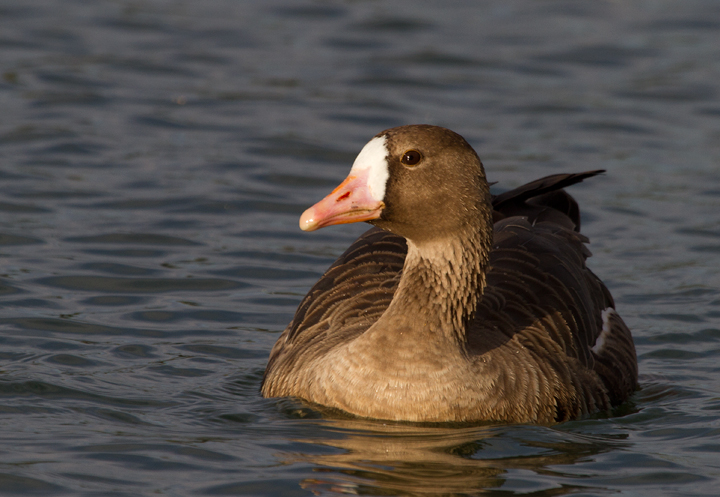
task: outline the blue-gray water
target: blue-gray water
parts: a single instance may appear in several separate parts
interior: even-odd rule
[[[3,0],[0,5],[0,493],[4,495],[459,495],[717,495],[720,471],[720,2],[644,0],[579,2],[573,0],[339,1]],[[551,173],[606,168],[608,173],[571,189],[583,208],[583,230],[592,238],[590,266],[606,281],[637,340],[642,390],[613,417],[602,416],[555,426],[412,426],[327,418],[294,401],[263,399],[257,394],[268,352],[308,288],[365,226],[340,226],[305,235],[296,227],[299,214],[343,179],[361,146],[383,128],[410,123],[437,123],[462,133],[477,149],[499,190]]]

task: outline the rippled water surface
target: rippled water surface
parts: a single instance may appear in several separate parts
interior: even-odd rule
[[[261,1],[77,0],[0,1],[0,493],[4,495],[468,495],[717,495],[720,472],[720,5],[719,1],[493,1],[265,0]],[[299,214],[345,177],[356,153],[372,135],[390,126],[424,122],[451,127],[475,145],[499,191],[547,174],[605,168],[608,174],[572,188],[583,209],[583,230],[592,238],[592,268],[606,281],[636,338],[643,390],[612,415],[553,426],[409,426],[328,417],[292,400],[261,399],[258,389],[269,350],[308,288],[365,226],[341,226],[306,235],[296,227]]]

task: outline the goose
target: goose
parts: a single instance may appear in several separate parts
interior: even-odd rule
[[[610,292],[586,265],[588,239],[580,233],[579,205],[562,189],[605,171],[600,170],[548,176],[497,196],[491,195],[482,162],[464,138],[449,129],[428,125],[408,125],[381,131],[362,148],[347,178],[334,191],[302,214],[299,227],[308,231],[342,223],[367,222],[374,226],[359,237],[330,267],[301,302],[293,318],[272,349],[260,389],[263,397],[295,397],[312,404],[363,418],[411,422],[461,422],[556,423],[611,409],[627,400],[638,386],[637,358],[631,333],[617,312]]]

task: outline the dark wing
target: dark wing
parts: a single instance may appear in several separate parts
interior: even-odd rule
[[[604,170],[594,170],[581,173],[551,175],[493,197],[496,248],[491,255],[491,265],[501,271],[488,277],[502,280],[489,285],[506,293],[495,298],[514,298],[507,293],[512,288],[516,307],[520,298],[535,302],[527,293],[533,294],[545,306],[556,309],[563,321],[577,331],[571,335],[548,314],[535,317],[545,324],[549,334],[571,357],[577,357],[586,367],[594,369],[602,379],[613,406],[626,399],[637,387],[638,375],[636,353],[630,331],[614,309],[614,301],[605,285],[585,266],[584,260],[591,254],[583,244],[588,241],[580,233],[580,213],[576,201],[562,189],[604,172]],[[492,303],[491,290],[482,298],[486,304]],[[509,218],[522,216],[527,218],[527,223]],[[574,236],[558,227],[577,232]],[[519,289],[518,284],[523,278],[527,281]],[[561,291],[570,295],[559,296]]]
[[[537,359],[534,363],[515,367],[513,377],[505,380],[517,399],[528,396],[528,403],[538,390],[555,392],[556,420],[561,421],[623,402],[637,387],[637,367],[635,351],[630,332],[614,308],[614,302],[607,288],[585,265],[585,259],[590,255],[585,245],[587,239],[581,234],[554,223],[542,222],[531,223],[524,217],[511,217],[496,223],[485,291],[468,334],[468,345],[476,355],[494,348],[495,358],[506,361],[512,360],[513,348],[519,344]],[[600,376],[602,386],[589,374],[592,369]],[[546,388],[549,382],[556,383],[553,389]]]
[[[534,327],[544,327],[548,337],[560,346],[567,356],[577,358],[584,365],[592,369],[594,360],[589,352],[601,330],[601,311],[613,304],[605,287],[585,265],[585,258],[590,255],[584,244],[587,240],[583,235],[552,223],[537,223],[533,225],[524,218],[512,217],[496,223],[494,240],[490,258],[490,268],[486,276],[487,286],[478,313],[478,320],[483,320],[482,311],[487,311],[494,316],[499,312],[503,317],[503,322],[497,324],[498,330],[509,338],[520,331]]]
[[[360,236],[333,264],[310,290],[299,306],[293,319],[278,340],[271,352],[266,374],[274,368],[276,362],[282,362],[282,369],[291,368],[296,360],[307,361],[309,356],[321,355],[339,343],[344,343],[367,330],[382,314],[390,303],[397,287],[407,251],[406,239],[377,228],[372,228]],[[294,350],[303,352],[293,354]]]
[[[382,314],[389,303],[378,308],[378,303],[393,295],[399,280],[397,277],[403,266],[407,249],[406,241],[401,237],[392,234],[378,228],[372,228],[360,236],[333,264],[311,289],[301,303],[289,328],[288,339],[291,343],[300,335],[299,330],[315,326],[335,313],[335,309],[341,308],[343,300],[351,298],[355,299],[352,315],[332,316],[339,325],[346,326],[351,322],[360,321],[371,324]]]

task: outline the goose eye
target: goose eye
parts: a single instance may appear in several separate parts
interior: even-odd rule
[[[419,151],[413,150],[409,150],[404,153],[401,160],[402,163],[409,166],[413,166],[418,164],[422,158],[422,156]]]

